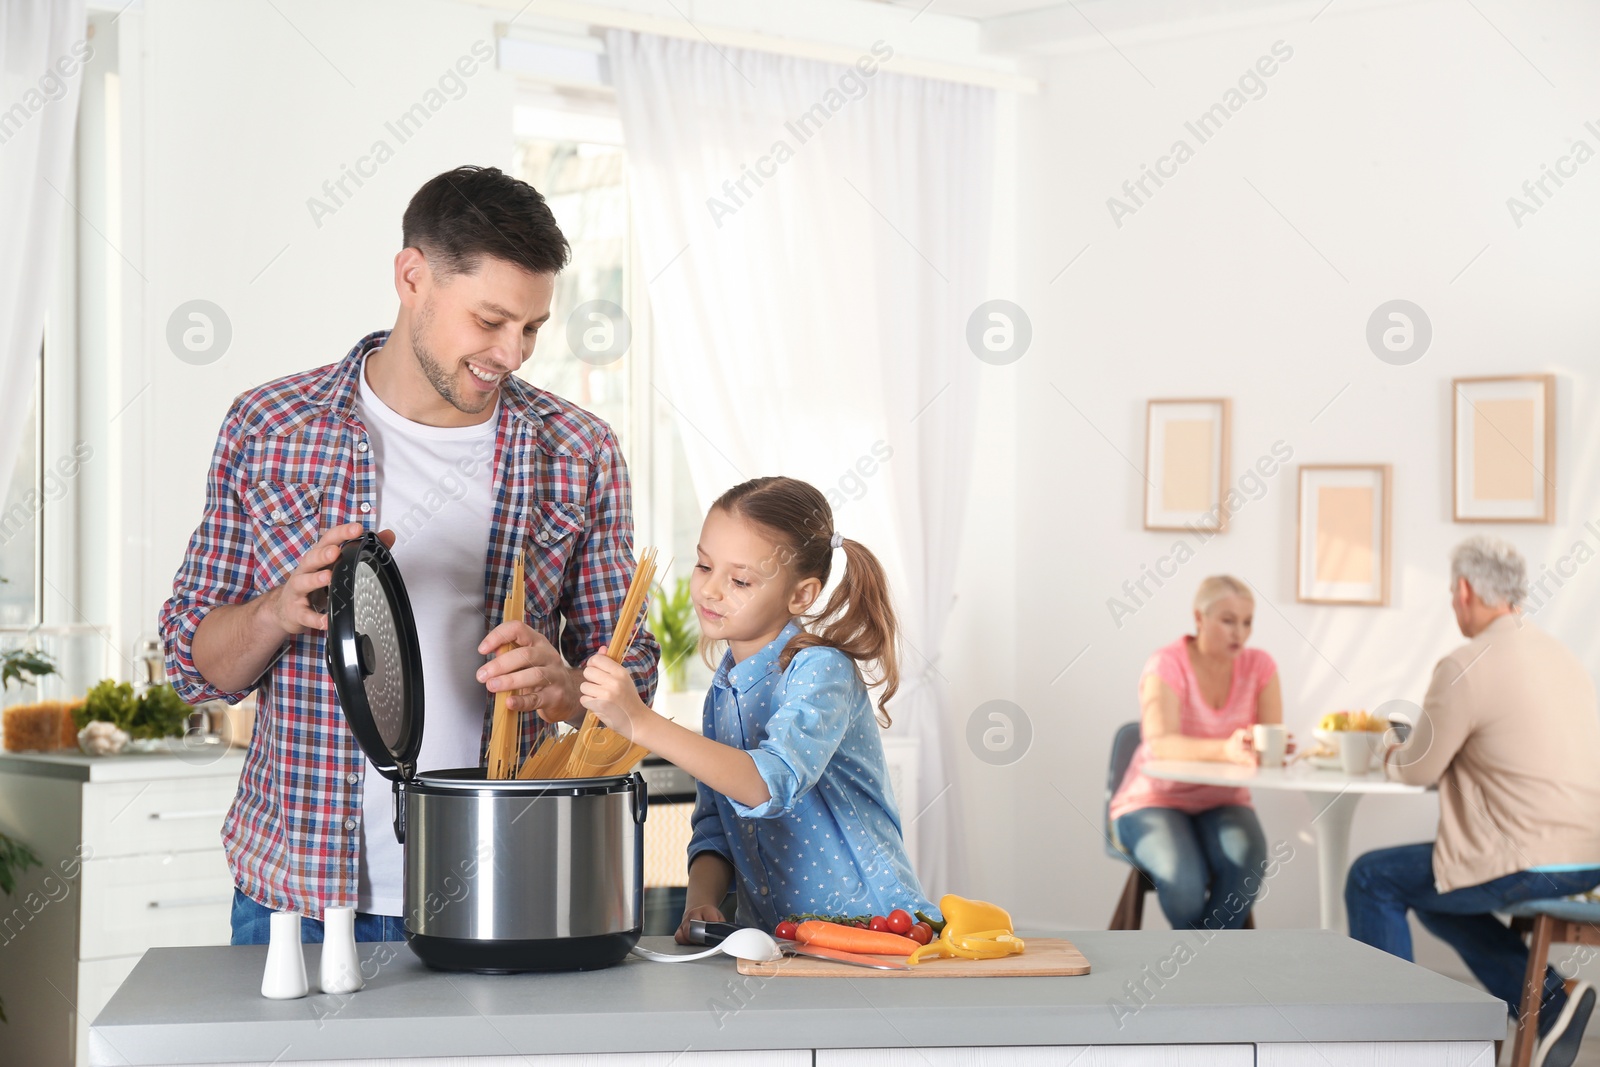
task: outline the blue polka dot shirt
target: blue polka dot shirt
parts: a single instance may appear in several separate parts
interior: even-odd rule
[[[778,668],[779,654],[801,627],[792,620],[773,642],[736,665],[726,653],[704,704],[703,731],[708,738],[748,751],[769,791],[770,800],[752,808],[699,785],[689,851],[690,862],[704,850],[721,854],[735,868],[738,924],[771,930],[789,914],[884,914],[895,907],[935,914],[906,856],[900,817],[889,791],[887,767],[869,692],[850,657],[832,648],[807,648],[796,654],[786,671]]]

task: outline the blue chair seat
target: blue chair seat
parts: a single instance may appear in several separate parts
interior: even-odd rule
[[[1577,923],[1600,924],[1600,902],[1559,898],[1527,901],[1504,909],[1502,913],[1514,918],[1534,919],[1541,915],[1547,915],[1555,919]]]

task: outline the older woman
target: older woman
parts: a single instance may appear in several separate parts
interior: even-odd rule
[[[1228,929],[1241,927],[1259,890],[1266,861],[1265,838],[1246,789],[1172,782],[1149,777],[1141,771],[1147,760],[1211,760],[1255,765],[1258,759],[1251,741],[1252,725],[1282,723],[1281,690],[1274,661],[1266,652],[1245,647],[1252,629],[1254,604],[1250,589],[1234,577],[1212,576],[1201,583],[1194,602],[1195,631],[1160,649],[1145,663],[1140,682],[1142,740],[1109,809],[1118,840],[1155,885],[1163,912],[1175,929]]]

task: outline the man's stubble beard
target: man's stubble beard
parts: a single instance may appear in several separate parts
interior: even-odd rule
[[[416,359],[425,376],[441,397],[462,412],[470,414],[480,414],[495,401],[497,393],[487,393],[476,407],[470,406],[458,392],[452,373],[434,358],[424,340],[424,332],[434,319],[434,307],[430,298],[411,325],[409,339]]]

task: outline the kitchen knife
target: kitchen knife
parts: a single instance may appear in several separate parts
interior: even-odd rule
[[[859,954],[791,941],[780,940],[776,943],[785,955],[802,956],[873,969],[884,970],[909,970],[909,965],[902,962],[885,960],[877,957]]]
[[[687,939],[690,944],[718,945],[738,928],[735,924],[727,922],[699,920],[690,920]]]

